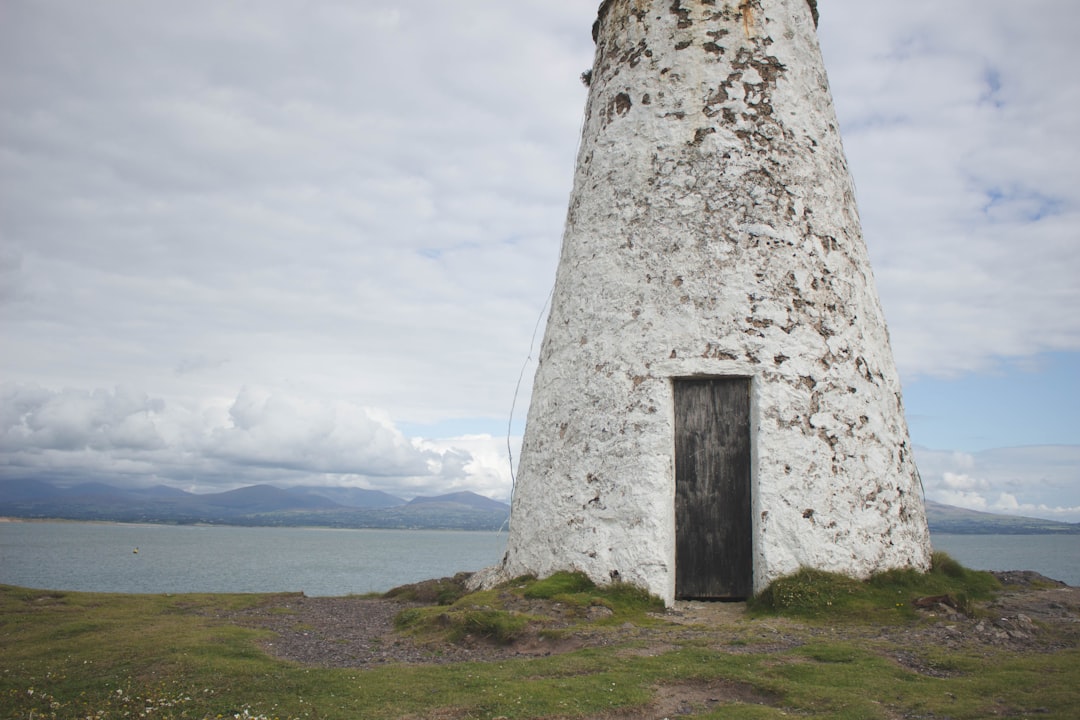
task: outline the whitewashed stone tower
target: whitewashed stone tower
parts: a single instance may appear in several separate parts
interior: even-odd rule
[[[614,579],[640,584],[670,603],[677,597],[743,598],[804,565],[859,576],[895,567],[928,568],[930,547],[919,478],[912,457],[899,383],[857,215],[856,205],[817,39],[815,0],[607,0],[599,7],[585,125],[551,309],[537,371],[513,502],[507,555],[487,580],[578,569],[601,583]]]

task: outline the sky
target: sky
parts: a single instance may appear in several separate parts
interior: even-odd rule
[[[546,303],[554,278],[587,94],[579,75],[592,65],[595,0],[405,0],[390,4],[368,0],[196,0],[161,4],[134,0],[0,0],[0,477],[178,487],[204,493],[257,483],[366,487],[408,497],[470,490],[506,501],[527,407]],[[859,202],[861,219],[902,380],[910,429],[927,498],[973,509],[1080,522],[1080,95],[1073,46],[1080,33],[1080,4],[1049,0],[909,0],[903,3],[821,0],[819,36]]]

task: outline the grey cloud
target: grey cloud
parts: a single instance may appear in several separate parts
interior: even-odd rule
[[[343,403],[323,404],[302,398],[257,392],[245,387],[228,410],[230,424],[212,429],[206,451],[210,455],[236,464],[283,468],[311,473],[350,474],[369,476],[407,477],[430,474],[429,463],[437,456],[415,449],[399,431],[372,417],[363,409]]]
[[[492,415],[506,406],[519,358],[507,349],[522,348],[553,273],[584,92],[576,78],[592,53],[587,31],[592,11],[574,3],[528,2],[514,8],[486,0],[462,8],[429,1],[391,9],[374,3],[248,4],[191,3],[181,7],[123,3],[98,7],[60,2],[20,5],[1,43],[4,105],[21,109],[0,119],[0,211],[7,239],[25,258],[21,273],[34,298],[16,322],[26,340],[7,362],[12,376],[88,386],[136,375],[168,397],[212,390],[220,395],[246,382],[275,382],[282,376],[325,389],[309,370],[327,361],[326,377],[349,355],[346,377],[326,384],[337,391],[368,392],[373,384],[356,378],[380,377],[369,402],[421,420],[449,404],[472,415]],[[202,367],[195,387],[173,371],[191,357],[231,358],[228,367]],[[471,389],[502,377],[493,403]],[[58,346],[80,342],[78,363]],[[252,359],[252,346],[278,356]]]
[[[18,449],[32,451],[70,451],[153,450],[163,448],[164,442],[157,431],[155,420],[165,408],[164,402],[127,388],[87,391],[68,389],[54,392],[38,387],[6,384],[0,388],[0,433],[0,448],[6,451]]]
[[[487,476],[474,483],[473,476],[482,471],[468,447],[474,440],[437,446],[408,439],[377,412],[342,401],[324,402],[279,391],[243,388],[228,406],[198,410],[168,407],[163,401],[130,389],[80,391],[7,384],[0,388],[0,477],[33,477],[70,483],[100,480],[116,484],[145,485],[161,482],[202,490],[221,489],[256,483],[352,485],[402,492],[437,494],[450,488],[491,489]]]
[[[14,249],[8,247],[3,241],[3,235],[0,233],[0,305],[12,303],[23,298],[25,294],[21,253]]]

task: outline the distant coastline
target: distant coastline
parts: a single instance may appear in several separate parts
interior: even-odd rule
[[[165,486],[131,489],[99,483],[86,483],[64,488],[37,480],[0,480],[0,516],[17,520],[140,523],[162,525],[217,525],[263,527],[310,527],[356,529],[405,529],[498,530],[506,524],[510,509],[507,504],[469,492],[459,492],[433,497],[416,497],[409,501],[379,491],[330,487],[301,487],[283,488],[267,485],[249,486],[220,493],[196,494]]]
[[[1071,523],[1019,516],[1002,515],[965,509],[928,500],[925,504],[929,526],[932,533],[964,535],[990,534],[999,535],[1015,534],[1020,535],[1080,535],[1080,523]]]
[[[98,522],[167,525],[218,525],[260,527],[302,527],[355,529],[432,529],[492,531],[505,528],[511,508],[505,503],[470,492],[459,492],[433,497],[418,497],[408,501],[383,492],[353,488],[250,486],[220,493],[196,494],[165,486],[131,489],[92,482],[64,488],[36,480],[0,480],[0,522],[51,521]],[[1006,535],[1080,535],[1080,524],[975,511],[929,501],[925,504],[931,533],[965,535]]]

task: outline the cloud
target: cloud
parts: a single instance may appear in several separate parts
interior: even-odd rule
[[[1075,523],[1075,518],[1080,517],[1080,505],[1069,507],[1051,507],[1044,504],[1032,504],[1020,502],[1015,496],[1008,493],[1001,493],[996,501],[990,507],[993,511],[1008,514],[1027,516],[1043,517],[1053,519],[1072,518]]]
[[[822,16],[822,40],[849,158],[857,185],[862,218],[900,369],[905,376],[956,374],[993,367],[999,358],[1080,347],[1080,317],[1065,318],[1058,308],[1080,306],[1080,288],[1073,279],[1080,271],[1080,257],[1074,252],[1080,215],[1078,145],[1068,119],[1080,111],[1080,90],[1068,74],[1070,39],[1080,27],[1080,9],[1042,0],[1023,4],[962,0],[951,4],[835,2]]]
[[[946,471],[942,475],[942,486],[950,491],[968,491],[982,489],[986,489],[988,485],[985,480],[965,474],[958,474]]]
[[[124,3],[99,9],[65,1],[14,6],[0,31],[0,102],[19,111],[0,116],[0,211],[7,246],[0,270],[27,291],[12,321],[19,339],[4,362],[7,378],[88,387],[135,375],[166,397],[226,395],[245,384],[276,385],[283,380],[316,396],[352,395],[414,421],[504,413],[532,322],[553,279],[584,96],[578,76],[591,60],[590,10],[571,2],[502,3],[472,0],[467,8],[428,1],[390,11],[375,3],[261,3],[254,8],[197,1],[180,8]]]
[[[51,390],[36,386],[0,385],[0,477],[35,478],[69,484],[94,480],[133,486],[167,483],[196,491],[224,490],[247,484],[361,486],[405,496],[441,494],[456,490],[471,490],[495,497],[508,498],[509,480],[505,461],[497,454],[498,442],[488,435],[433,441],[406,438],[383,412],[340,401],[326,403],[286,392],[244,387],[228,405],[215,405],[197,409],[168,406],[163,400],[126,388],[93,391]]]
[[[927,497],[932,500],[975,510],[1030,516],[1069,522],[1080,522],[1080,445],[1056,445],[993,449],[975,453],[959,453],[916,447],[916,457]]]
[[[387,419],[378,417],[374,412],[339,401],[329,404],[302,397],[243,388],[228,410],[227,423],[209,430],[205,451],[208,456],[225,460],[233,464],[268,467],[314,473],[345,474],[400,477],[427,474],[431,454],[418,452]]]
[[[165,446],[154,421],[164,409],[164,402],[127,388],[119,387],[113,390],[96,390],[92,392],[68,389],[53,393],[38,387],[6,384],[0,390],[0,446],[3,450],[24,449],[70,451],[155,450]]]
[[[939,502],[949,505],[977,511],[984,512],[988,510],[988,503],[984,497],[976,493],[944,490],[936,492],[933,498]]]
[[[39,0],[4,4],[0,33],[0,314],[4,337],[1,472],[176,484],[207,489],[257,481],[352,484],[408,493],[467,488],[505,498],[510,483],[503,439],[461,428],[446,438],[410,438],[396,429],[473,419],[487,427],[505,423],[536,320],[554,279],[586,92],[577,78],[593,62],[590,29],[598,4],[571,0],[424,0],[392,6],[367,0],[149,3]],[[1051,0],[876,3],[834,0],[822,9],[820,36],[858,193],[863,224],[902,375],[958,376],[1050,350],[1080,350],[1080,256],[1075,251],[1080,220],[1080,159],[1072,120],[1080,111],[1080,87],[1072,77],[1071,39],[1080,31],[1080,9]],[[1046,450],[1018,466],[995,456],[943,457],[927,484],[975,502],[1073,508],[1076,457],[1052,467]],[[532,367],[517,394],[516,416],[525,417]]]
[[[452,453],[459,461],[454,467],[452,473],[443,472],[447,479],[447,492],[459,490],[471,490],[480,494],[507,502],[511,500],[510,459],[507,438],[480,434],[435,440],[415,439],[414,443],[423,449],[445,454]],[[521,438],[514,437],[509,440],[516,458]]]

